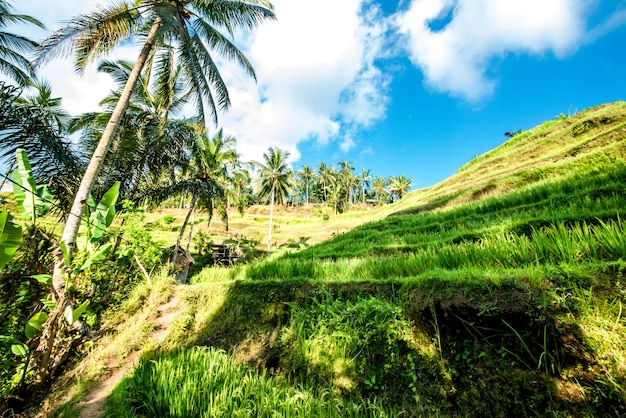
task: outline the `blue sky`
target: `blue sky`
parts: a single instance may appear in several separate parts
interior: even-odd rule
[[[232,109],[220,117],[220,126],[238,139],[238,150],[245,159],[259,160],[270,145],[290,151],[294,169],[306,164],[316,167],[320,160],[334,165],[341,160],[351,161],[357,172],[369,167],[373,176],[408,175],[416,188],[430,186],[453,174],[462,164],[507,140],[503,132],[529,128],[562,114],[572,113],[603,103],[625,99],[626,88],[626,0],[319,0],[315,2],[299,0],[274,0],[278,21],[265,24],[252,34],[238,34],[235,41],[250,58],[258,74],[256,85],[232,64],[221,62],[222,72],[231,92]],[[94,109],[111,87],[111,80],[91,68],[81,78],[72,73],[70,61],[58,60],[42,68],[41,75],[52,83],[55,95],[62,97],[65,107],[73,114]],[[77,13],[88,12],[105,0],[33,0],[16,3],[16,10],[42,19],[49,28],[47,32],[23,29],[31,38],[41,39]],[[135,59],[137,46],[128,45],[117,49],[110,58]]]

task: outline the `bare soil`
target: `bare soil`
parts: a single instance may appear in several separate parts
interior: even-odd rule
[[[107,368],[110,372],[109,376],[103,380],[96,386],[87,393],[83,401],[84,407],[81,411],[80,418],[98,418],[103,416],[105,403],[108,396],[117,383],[131,370],[135,367],[139,359],[139,352],[135,351],[122,360],[111,358],[106,361]],[[178,311],[178,307],[180,299],[180,292],[174,287],[174,291],[167,302],[157,307],[158,316],[157,314],[155,331],[149,336],[149,340],[152,344],[157,345],[164,341],[168,333],[169,328]]]

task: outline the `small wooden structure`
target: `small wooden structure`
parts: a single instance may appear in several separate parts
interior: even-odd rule
[[[237,252],[237,251],[226,245],[215,245],[211,247],[212,255],[212,261],[213,265],[230,266],[238,262],[241,258]]]

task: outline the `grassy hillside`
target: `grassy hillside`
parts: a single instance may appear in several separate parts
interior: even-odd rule
[[[139,287],[119,315],[111,314],[109,334],[64,381],[50,401],[59,415],[73,416],[78,399],[103,374],[104,348],[122,358],[137,349],[143,354],[137,366],[115,389],[107,402],[108,416],[483,416],[622,416],[626,414],[626,321],[623,314],[626,292],[623,275],[626,268],[626,103],[618,102],[551,121],[516,136],[495,149],[466,163],[455,175],[437,185],[411,193],[397,205],[324,218],[313,211],[284,211],[276,223],[280,241],[305,236],[317,245],[231,268],[206,268],[191,278],[191,284],[174,289],[165,278]],[[183,303],[166,340],[157,346],[143,346],[155,301],[172,291],[178,292]],[[231,231],[262,239],[265,216],[260,210],[231,222]]]

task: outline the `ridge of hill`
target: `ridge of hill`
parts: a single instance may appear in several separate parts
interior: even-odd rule
[[[440,183],[408,194],[401,202],[379,208],[334,216],[327,221],[315,215],[301,220],[284,211],[275,221],[282,238],[310,235],[317,244],[231,268],[205,268],[177,290],[181,308],[162,343],[143,346],[152,328],[150,317],[173,286],[166,275],[140,287],[117,315],[113,314],[105,347],[121,358],[140,349],[141,360],[108,396],[106,416],[355,416],[624,416],[626,412],[626,320],[622,312],[626,299],[626,227],[622,220],[626,214],[626,102],[615,102],[556,119],[519,134],[461,167],[454,175]],[[100,343],[97,347],[65,379],[48,401],[57,415],[74,417],[84,393],[106,374]],[[263,228],[264,214],[256,213],[249,228]]]

